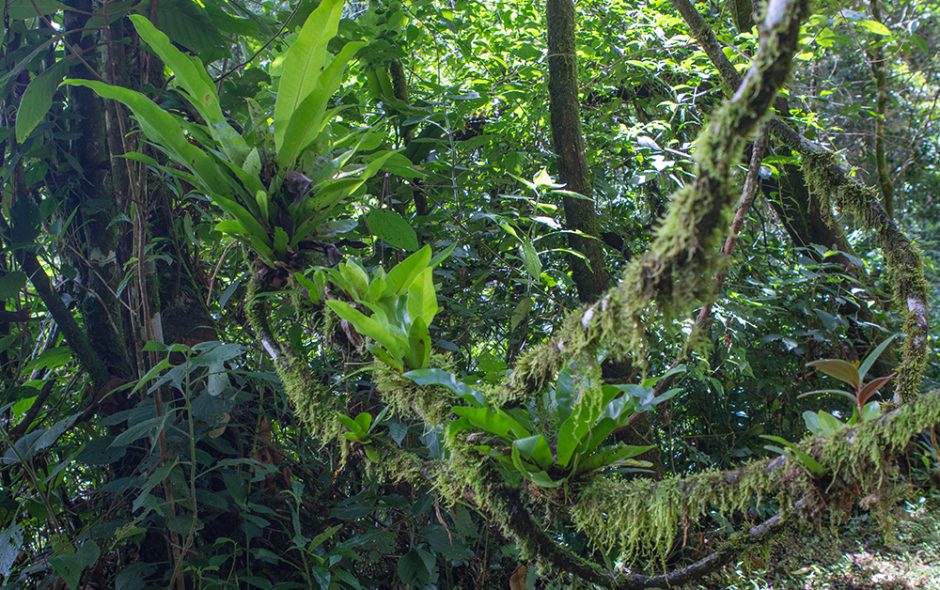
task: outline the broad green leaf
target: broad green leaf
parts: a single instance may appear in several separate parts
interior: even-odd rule
[[[12,518],[10,523],[0,534],[0,575],[7,579],[23,548],[23,530],[18,524],[16,518]]]
[[[386,276],[386,293],[391,294],[401,294],[407,291],[416,277],[427,267],[431,257],[431,248],[426,245],[416,252],[410,255],[404,260],[391,269]]]
[[[530,240],[524,239],[521,245],[522,256],[525,268],[528,274],[535,280],[539,280],[542,272],[542,264],[539,258],[539,256],[534,246]]]
[[[25,287],[27,279],[27,275],[20,271],[10,271],[0,276],[0,300],[14,299],[19,291]]]
[[[49,559],[49,563],[66,584],[70,590],[78,590],[82,572],[96,563],[100,555],[100,549],[94,540],[86,540],[77,552],[66,552],[55,555]]]
[[[467,419],[471,425],[489,434],[494,435],[508,442],[531,435],[520,423],[503,411],[484,408],[454,407],[454,413]]]
[[[282,149],[288,124],[297,109],[315,89],[328,56],[327,47],[329,41],[336,35],[345,0],[322,0],[318,7],[309,15],[295,40],[284,55],[274,112],[274,125],[275,145],[278,152]]]
[[[886,26],[880,22],[872,20],[865,20],[857,22],[859,25],[869,32],[876,35],[888,37],[892,35],[891,30]]]
[[[392,246],[406,250],[413,251],[417,250],[419,246],[417,236],[414,230],[406,220],[397,212],[385,209],[372,209],[365,218],[372,234]]]
[[[438,311],[438,307],[436,291],[433,282],[433,272],[430,268],[426,268],[414,281],[408,291],[407,302],[407,307],[408,313],[412,321],[422,320],[429,326]]]
[[[139,92],[90,80],[68,79],[63,84],[88,87],[104,98],[116,100],[127,106],[135,115],[145,136],[165,150],[176,162],[189,168],[200,182],[201,186],[219,207],[235,218],[262,244],[267,244],[267,233],[250,212],[227,195],[238,192],[238,188],[222,168],[206,153],[189,142],[179,120]]]
[[[522,458],[532,462],[540,468],[546,470],[550,468],[555,461],[547,441],[543,435],[539,434],[534,436],[518,439],[513,442],[513,449],[520,454]]]
[[[361,412],[356,416],[355,421],[358,426],[360,432],[366,433],[369,431],[373,421],[373,418],[371,414],[367,412]]]
[[[70,57],[59,61],[54,65],[31,80],[22,96],[16,118],[15,127],[16,138],[18,143],[23,143],[36,127],[45,117],[51,107],[56,89],[66,74],[69,66],[73,61]]]
[[[22,20],[35,18],[39,15],[49,15],[67,8],[64,4],[56,0],[6,0],[6,9],[10,19],[17,20]]]
[[[227,121],[222,111],[214,83],[200,60],[185,54],[176,48],[165,34],[154,26],[147,17],[140,15],[130,15],[129,17],[142,40],[153,50],[174,74],[176,83],[185,91],[184,95],[205,121],[211,134],[228,158],[234,163],[241,165],[249,154],[249,149],[244,139]]]
[[[409,350],[408,354],[409,360],[409,367],[418,368],[426,367],[429,361],[431,345],[428,327],[425,321],[421,318],[417,318],[413,322],[409,331]]]
[[[277,159],[279,165],[285,169],[291,168],[298,156],[314,142],[322,131],[327,120],[327,108],[330,97],[341,87],[346,64],[366,44],[359,42],[347,43],[343,48],[323,71],[314,89],[290,115],[284,130],[283,139],[278,148]]]
[[[863,408],[861,418],[862,421],[869,421],[874,420],[880,417],[882,413],[882,408],[878,402],[873,402],[866,404]]]
[[[830,413],[822,411],[817,413],[817,416],[822,434],[826,436],[834,434],[840,431],[847,426]]]
[[[348,303],[336,300],[328,300],[327,304],[340,318],[346,320],[359,332],[375,341],[382,346],[395,357],[400,358],[404,357],[404,349],[407,344],[393,333],[388,325],[383,325],[353,308]]]
[[[413,588],[423,588],[427,586],[436,570],[435,557],[423,549],[417,548],[413,548],[400,557],[396,566],[398,577],[405,586]]]
[[[285,230],[278,226],[274,231],[273,250],[278,257],[282,257],[286,254],[289,238]]]
[[[362,299],[369,287],[369,277],[366,271],[356,261],[350,260],[342,264],[338,267],[341,275],[350,289],[350,294],[358,299]]]
[[[860,383],[858,366],[848,361],[837,359],[826,359],[809,362],[807,365],[841,381],[857,387]]]
[[[654,445],[640,446],[636,446],[620,444],[603,448],[579,461],[576,472],[580,474],[586,473],[607,467],[621,465],[635,457],[656,448]],[[648,466],[650,463],[642,462],[635,462],[635,466]]]
[[[779,443],[787,450],[791,452],[796,459],[814,475],[820,477],[828,473],[829,470],[817,461],[810,455],[801,449],[795,444],[781,437],[770,435],[759,435],[764,439]]]
[[[438,368],[431,368],[408,371],[402,376],[408,379],[419,385],[435,385],[444,387],[470,403],[480,406],[484,405],[484,399],[482,394],[457,378],[456,375]]]

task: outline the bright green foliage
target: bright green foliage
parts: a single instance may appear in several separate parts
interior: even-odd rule
[[[370,348],[377,358],[400,371],[407,369],[427,368],[431,353],[430,325],[439,309],[433,280],[433,269],[447,256],[448,252],[433,259],[430,247],[426,246],[394,267],[387,273],[379,267],[371,277],[359,264],[351,260],[325,271],[330,281],[345,292],[353,302],[370,311],[372,315],[367,315],[346,301],[331,299],[326,302],[332,311],[349,323],[361,334],[375,341],[378,346]]]
[[[460,394],[471,406],[457,406],[452,410],[459,418],[448,426],[448,437],[455,440],[459,435],[469,432],[482,432],[486,437],[474,443],[473,450],[499,462],[506,473],[520,475],[540,487],[551,488],[560,486],[605,468],[628,467],[650,467],[650,463],[633,459],[655,447],[613,443],[608,440],[613,433],[623,430],[642,414],[650,411],[676,394],[679,390],[671,390],[659,396],[654,396],[653,387],[659,379],[650,379],[639,385],[603,385],[597,375],[572,363],[561,371],[556,382],[543,397],[542,407],[532,413],[503,409],[484,403],[481,395],[466,389],[465,385],[444,378],[432,379],[425,372],[419,375],[405,374],[417,382],[440,384]]]
[[[579,301],[572,265],[586,256],[571,247],[570,193],[550,140],[545,3],[512,1],[168,0],[137,2],[10,0],[2,6],[0,193],[0,590],[40,587],[259,589],[459,588],[680,587],[661,576],[693,566],[762,559],[768,540],[751,538],[766,523],[839,522],[863,512],[890,526],[898,498],[933,494],[940,453],[935,431],[939,358],[931,350],[940,314],[927,296],[940,282],[938,130],[936,3],[817,3],[799,32],[795,57],[783,59],[747,0],[723,3],[576,1],[577,104],[596,223],[603,271],[621,281],[597,302]],[[748,165],[760,181],[729,257],[720,253]],[[816,569],[811,552],[786,572],[806,586]],[[800,394],[832,387],[831,377],[845,382],[824,407]],[[894,184],[894,216],[880,206],[885,178]],[[752,161],[750,147],[769,130],[764,158]],[[885,132],[877,164],[871,157],[873,129]],[[885,79],[887,101],[875,102],[877,68]],[[750,91],[737,82],[752,65]],[[724,586],[724,571],[707,584]]]
[[[344,136],[330,137],[329,124],[339,111],[329,109],[329,100],[342,83],[346,65],[364,45],[356,42],[345,44],[336,57],[327,61],[326,43],[335,35],[344,0],[330,0],[311,13],[294,43],[286,51],[275,104],[273,138],[265,136],[253,146],[229,124],[222,112],[216,86],[199,59],[182,53],[144,16],[134,15],[130,17],[139,35],[174,74],[175,86],[200,116],[205,124],[191,123],[168,112],[139,92],[90,80],[67,79],[64,84],[89,87],[103,97],[124,103],[135,115],[146,137],[184,170],[164,167],[141,153],[128,155],[179,177],[205,193],[228,217],[215,226],[218,230],[244,240],[269,266],[283,265],[304,250],[305,244],[330,232],[336,209],[386,164],[403,158],[388,150],[376,150],[382,138],[371,130],[356,130]],[[318,166],[298,172],[294,167],[301,155]],[[274,173],[265,171],[271,159],[276,166]],[[266,125],[263,115],[253,125]]]

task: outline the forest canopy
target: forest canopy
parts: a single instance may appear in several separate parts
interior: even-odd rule
[[[924,587],[940,578],[940,358],[935,349],[940,253],[940,3],[935,1],[591,0],[3,0],[0,64],[0,589],[589,588],[837,588]],[[806,551],[816,543],[875,553],[888,572],[834,566],[854,550]]]

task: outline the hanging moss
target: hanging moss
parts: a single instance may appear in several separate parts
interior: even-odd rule
[[[811,191],[820,198],[828,198],[842,210],[855,216],[865,229],[873,233],[883,253],[889,272],[897,303],[905,319],[903,329],[907,336],[904,346],[901,365],[897,369],[896,389],[898,400],[905,401],[912,399],[917,393],[927,363],[927,303],[929,286],[924,273],[922,258],[917,248],[899,229],[896,223],[879,202],[876,190],[852,181],[843,174],[832,153],[807,150],[801,153],[804,174]]]
[[[402,376],[399,372],[380,361],[376,361],[373,366],[373,381],[384,402],[389,405],[398,416],[407,417],[417,417],[427,424],[436,425],[443,424],[452,414],[451,410],[456,402],[454,394],[445,388],[437,386],[432,387],[420,386]],[[449,355],[432,352],[430,365],[448,370],[452,368],[453,362]]]
[[[849,494],[850,504],[857,502],[867,509],[876,509],[882,518],[886,517],[898,493],[892,473],[893,461],[917,434],[940,423],[940,391],[919,398],[879,420],[865,423],[832,437],[807,439],[801,446],[829,471],[823,479],[815,477],[800,465],[782,458],[753,462],[733,471],[709,471],[684,478],[671,478],[663,480],[598,478],[584,489],[570,510],[573,523],[604,551],[620,550],[628,561],[636,563],[662,563],[676,544],[682,530],[712,511],[728,518],[766,500],[774,499],[784,512],[793,508],[795,499],[812,498],[835,509],[838,522],[840,504],[832,500],[837,492]]]
[[[260,293],[260,282],[257,272],[248,285],[247,294],[246,314],[251,327],[273,359],[275,369],[294,408],[295,412],[312,431],[313,437],[324,445],[340,438],[344,429],[336,418],[340,408],[340,402],[327,385],[316,380],[306,362],[297,356],[288,348],[280,346],[272,334],[268,319],[270,310],[266,300]]]

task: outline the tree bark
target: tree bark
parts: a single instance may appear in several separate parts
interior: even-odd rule
[[[869,53],[870,66],[876,85],[876,106],[877,116],[875,120],[874,140],[876,167],[882,199],[886,210],[890,217],[894,218],[894,192],[886,153],[885,140],[885,119],[889,98],[888,83],[885,68],[885,56],[879,41],[876,41]],[[881,23],[882,19],[879,0],[871,0],[872,19],[876,22]]]
[[[91,89],[76,87],[70,90],[71,111],[75,117],[73,130],[80,136],[71,148],[82,169],[71,182],[68,197],[68,210],[76,211],[72,240],[73,261],[79,272],[83,289],[80,300],[87,333],[96,352],[105,362],[112,373],[126,379],[134,377],[123,332],[123,315],[120,302],[115,295],[121,274],[116,226],[112,223],[119,211],[115,196],[108,186],[110,167],[104,105]],[[97,35],[86,34],[85,27],[95,8],[93,0],[66,0],[65,27],[69,44],[80,51],[84,62],[71,68],[69,76],[73,78],[94,78],[98,73],[88,69],[97,65]]]
[[[573,0],[547,0],[546,9],[549,75],[548,79],[552,136],[561,181],[566,185],[566,189],[583,197],[567,196],[563,198],[567,229],[579,232],[584,235],[567,234],[569,247],[583,254],[587,261],[575,256],[569,256],[569,262],[580,301],[595,301],[609,286],[610,280],[606,270],[593,194],[580,126],[575,29],[576,12]]]

